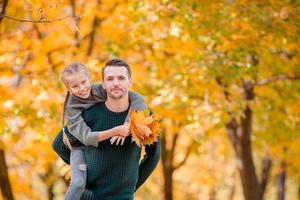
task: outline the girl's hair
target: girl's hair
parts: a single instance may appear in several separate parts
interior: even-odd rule
[[[61,80],[68,90],[68,82],[67,77],[70,75],[80,72],[89,77],[89,74],[87,68],[82,64],[78,62],[73,62],[75,63],[72,63],[65,68],[64,69],[61,74]],[[65,125],[65,110],[67,102],[70,96],[70,94],[69,89],[66,96],[66,97],[64,101],[63,109],[62,124],[63,128]]]

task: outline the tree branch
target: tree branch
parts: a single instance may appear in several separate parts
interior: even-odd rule
[[[0,149],[0,164],[1,162],[0,167],[0,188],[4,199],[8,200],[12,200],[14,199],[11,185],[8,174],[8,168],[6,162],[4,149]]]
[[[185,164],[185,163],[188,159],[191,153],[193,147],[196,143],[194,140],[188,147],[188,149],[187,149],[184,157],[182,161],[177,164],[177,165],[173,167],[173,171],[177,170],[179,168],[183,165]]]
[[[50,50],[50,51],[46,53],[48,62],[51,66],[51,69],[54,71],[56,67],[60,65],[61,64],[63,64],[63,61],[60,61],[56,63],[55,64],[52,58],[52,54],[56,52],[57,51],[58,51],[69,48],[70,46],[71,45],[66,45],[61,47],[60,47]]]
[[[261,198],[262,200],[265,192],[266,186],[268,182],[271,169],[272,163],[272,162],[268,155],[267,155],[265,159],[263,161],[262,175],[260,183],[261,193]]]
[[[291,76],[285,75],[281,75],[279,76],[271,77],[271,78],[259,81],[260,82],[255,83],[255,86],[263,86],[273,82],[284,80],[300,80],[300,76]]]
[[[88,49],[86,55],[88,56],[92,55],[94,44],[97,27],[107,18],[105,17],[100,19],[97,15],[94,18],[92,28],[92,30],[90,34],[90,41],[89,39]],[[115,3],[109,10],[110,13],[114,11],[119,3]],[[99,0],[97,2],[97,6],[100,7],[100,6],[102,2],[103,1]]]
[[[225,124],[228,136],[231,141],[233,145],[232,145],[235,150],[236,150],[238,141],[239,139],[237,134],[237,130],[238,126],[236,121],[235,118],[232,117],[230,122],[229,122]]]
[[[0,14],[0,24],[4,16],[6,8],[8,4],[8,1],[10,0],[5,0],[2,2],[2,6]]]
[[[75,2],[77,1],[73,0],[70,0],[71,5],[72,9],[72,17],[75,22],[76,27],[79,27],[80,19],[80,18],[76,16],[76,4]],[[78,31],[75,31],[75,42],[76,40],[75,44],[78,49],[80,46],[79,33]]]
[[[231,101],[229,97],[230,94],[227,90],[227,85],[222,82],[221,77],[216,77],[216,81],[221,88],[223,89],[225,98],[228,102],[232,102]]]
[[[175,150],[177,142],[177,141],[179,134],[176,132],[173,139],[171,149],[170,148],[171,152],[171,156],[173,159]]]
[[[162,161],[165,161],[167,156],[166,147],[166,142],[165,133],[162,133],[161,136],[161,151]]]
[[[52,20],[43,20],[45,19],[36,20],[20,19],[15,18],[8,16],[4,14],[0,14],[0,19],[5,18],[15,21],[22,22],[40,23],[50,23],[60,21],[70,17],[71,16],[67,16],[65,17]]]

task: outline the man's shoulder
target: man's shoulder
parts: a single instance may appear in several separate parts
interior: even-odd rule
[[[82,112],[85,113],[85,112],[88,113],[95,111],[98,111],[96,112],[103,110],[104,108],[104,102],[98,102],[96,103],[87,109]]]

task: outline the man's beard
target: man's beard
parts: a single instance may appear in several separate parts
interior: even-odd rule
[[[125,96],[125,92],[120,88],[117,89],[121,90],[119,91],[119,95],[118,93],[117,95],[113,93],[113,91],[108,92],[107,95],[111,98],[115,100],[121,99]]]

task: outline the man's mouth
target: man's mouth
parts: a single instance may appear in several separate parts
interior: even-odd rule
[[[115,89],[110,90],[114,92],[115,91],[123,91],[119,88],[115,88]]]

